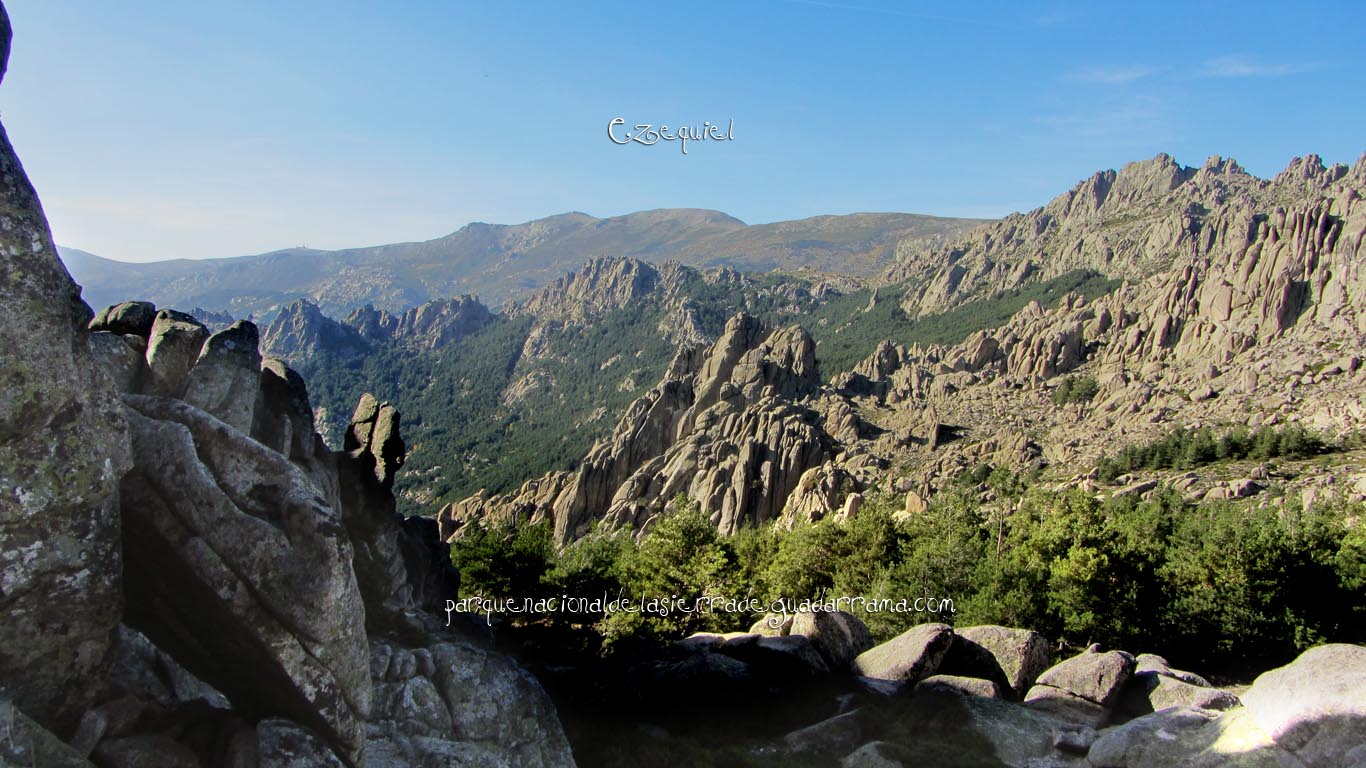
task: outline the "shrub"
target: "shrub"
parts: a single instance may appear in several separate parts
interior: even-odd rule
[[[1099,391],[1098,381],[1092,376],[1077,377],[1069,375],[1063,378],[1052,396],[1052,400],[1055,405],[1063,405],[1073,403],[1089,403]]]
[[[1328,448],[1320,437],[1298,425],[1293,425],[1282,428],[1262,427],[1252,433],[1245,427],[1235,428],[1217,439],[1208,427],[1191,430],[1180,428],[1173,430],[1163,437],[1147,444],[1126,446],[1113,457],[1103,456],[1097,466],[1101,481],[1112,482],[1120,475],[1137,470],[1176,469],[1183,470],[1222,460],[1283,458],[1296,459],[1307,458],[1324,452]]]

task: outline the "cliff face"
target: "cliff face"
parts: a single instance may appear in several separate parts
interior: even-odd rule
[[[34,717],[68,726],[93,697],[91,681],[101,668],[121,612],[122,597],[118,535],[118,479],[130,466],[123,412],[105,377],[95,367],[83,330],[91,313],[59,260],[39,202],[5,134],[0,127],[0,304],[8,320],[0,326],[4,382],[0,389],[0,615],[0,690]],[[0,7],[0,77],[7,59],[11,34],[8,19]]]
[[[329,452],[316,435],[304,381],[281,361],[261,358],[255,325],[240,321],[212,334],[192,316],[135,301],[117,305],[94,317],[57,257],[41,208],[4,134],[0,130],[0,302],[10,319],[1,330],[6,384],[0,399],[0,702],[10,727],[0,734],[0,762],[7,764],[134,766],[285,765],[430,766],[459,757],[472,764],[573,765],[569,749],[547,696],[524,671],[441,619],[455,579],[434,523],[397,517],[391,487],[405,453],[397,410],[366,396],[357,407],[343,452]],[[9,26],[0,8],[4,42]]]
[[[1314,157],[1297,160],[1270,182],[1250,178],[1230,162],[1212,162],[1200,169],[1180,169],[1163,162],[1129,166],[1115,178],[1101,174],[1027,218],[1081,234],[1071,254],[1092,254],[1120,228],[1129,233],[1108,252],[1109,268],[1128,279],[1117,291],[1091,302],[1072,295],[1051,310],[1029,305],[999,329],[982,332],[958,346],[883,350],[859,368],[864,379],[842,381],[847,390],[874,393],[895,410],[885,423],[893,429],[918,422],[927,411],[962,429],[965,439],[933,459],[913,451],[902,461],[919,478],[937,485],[945,475],[989,458],[1004,436],[1028,434],[1032,447],[1015,458],[1060,466],[1154,436],[1172,426],[1299,423],[1332,436],[1362,427],[1364,416],[1356,393],[1363,382],[1359,354],[1366,336],[1366,287],[1359,266],[1365,222],[1366,162],[1328,168]],[[1051,396],[1065,373],[1094,378],[1099,388],[1089,405],[1058,408]],[[994,252],[974,237],[963,246],[964,259]],[[997,252],[1001,264],[1020,260],[1028,245]],[[1178,210],[1185,213],[1134,217],[1129,211]]]
[[[991,292],[1013,288],[1034,277],[1050,277],[1077,269],[1089,269],[1117,278],[1140,280],[1167,271],[1172,259],[1227,255],[1235,247],[1244,251],[1252,245],[1260,221],[1273,221],[1299,211],[1306,214],[1315,201],[1339,199],[1359,176],[1361,165],[1325,167],[1316,155],[1299,158],[1273,180],[1263,180],[1246,173],[1235,161],[1215,156],[1198,168],[1182,166],[1163,153],[1150,160],[1131,163],[1118,170],[1098,172],[1043,207],[984,226],[948,246],[927,250],[909,241],[898,250],[898,262],[884,275],[893,282],[914,284],[902,297],[902,304],[913,316],[931,313]],[[1227,239],[1230,226],[1244,242],[1233,245],[1215,240]]]

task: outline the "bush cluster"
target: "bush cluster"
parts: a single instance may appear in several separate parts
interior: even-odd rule
[[[1185,470],[1219,461],[1244,459],[1261,460],[1276,458],[1301,459],[1320,454],[1327,449],[1325,442],[1314,433],[1298,425],[1281,427],[1261,427],[1255,430],[1240,426],[1218,436],[1208,427],[1193,429],[1176,428],[1161,438],[1150,443],[1127,446],[1113,456],[1106,455],[1098,462],[1099,478],[1104,482],[1113,482],[1117,477],[1134,471],[1168,469]]]
[[[1074,647],[1092,643],[1164,654],[1174,662],[1212,672],[1244,672],[1288,661],[1305,648],[1322,641],[1366,642],[1366,529],[1348,523],[1363,507],[1329,506],[1305,510],[1220,502],[1191,504],[1169,489],[1144,502],[1126,497],[1102,502],[1081,491],[1055,492],[1035,488],[1000,506],[982,506],[974,494],[953,490],[940,494],[925,513],[895,516],[896,499],[874,494],[852,521],[801,524],[787,531],[765,525],[723,538],[690,503],[662,519],[641,539],[599,531],[555,553],[546,526],[522,526],[510,532],[480,531],[452,547],[466,593],[585,594],[752,596],[766,600],[858,595],[878,599],[950,598],[956,607],[953,614],[868,613],[862,617],[880,641],[916,624],[941,620],[961,626],[989,623],[1031,628]],[[617,614],[570,618],[593,629],[608,649],[672,640],[694,631],[742,631],[760,615],[696,614],[665,617]]]
[[[1073,403],[1089,403],[1099,391],[1099,384],[1093,376],[1065,376],[1052,394],[1052,402],[1056,405],[1063,405]]]

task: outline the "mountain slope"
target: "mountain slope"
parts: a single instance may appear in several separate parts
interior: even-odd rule
[[[805,269],[842,274],[874,275],[887,265],[899,241],[930,245],[962,234],[982,221],[899,214],[866,213],[751,226],[720,212],[694,209],[662,209],[600,219],[580,213],[569,213],[516,225],[471,224],[435,240],[331,251],[298,248],[236,258],[122,264],[69,248],[61,251],[92,306],[103,306],[135,296],[163,306],[199,306],[228,311],[236,317],[261,316],[296,298],[309,298],[329,315],[342,317],[367,304],[395,313],[433,299],[474,293],[490,306],[522,296],[595,256],[637,258],[656,263],[672,259],[694,266],[729,266],[742,270]]]
[[[992,469],[1039,474],[1062,486],[1096,488],[1098,473],[1086,473],[1107,452],[1155,440],[1178,425],[1220,434],[1239,428],[1290,425],[1339,441],[1366,427],[1359,394],[1366,381],[1359,350],[1366,348],[1366,284],[1359,263],[1366,226],[1366,161],[1326,168],[1317,157],[1297,159],[1273,180],[1253,178],[1232,162],[1215,159],[1196,170],[1164,156],[1095,175],[1043,208],[984,227],[943,249],[933,249],[898,265],[900,284],[885,290],[900,305],[887,330],[953,316],[962,328],[1023,288],[1090,268],[1122,281],[1114,291],[1060,296],[1055,307],[1031,300],[1006,320],[944,343],[885,343],[853,370],[816,387],[800,372],[820,364],[821,348],[799,328],[781,332],[803,343],[769,343],[779,332],[739,315],[708,351],[682,350],[654,389],[640,397],[570,473],[551,473],[503,496],[480,495],[446,507],[440,517],[449,535],[482,518],[551,520],[561,543],[583,534],[596,521],[636,530],[670,509],[680,491],[727,533],[744,522],[799,521],[857,509],[856,495],[879,489],[905,494],[908,513],[980,470],[981,494]],[[1274,477],[1280,501],[1366,488],[1366,476],[1342,485],[1330,474]],[[1195,474],[1182,479],[1188,492],[1216,497],[1259,492],[1273,482],[1265,468],[1260,481]],[[851,334],[877,315],[874,302],[838,329]],[[795,377],[809,383],[795,388],[781,385]],[[796,321],[819,319],[817,308]]]

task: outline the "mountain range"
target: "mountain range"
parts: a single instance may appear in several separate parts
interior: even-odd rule
[[[727,266],[743,271],[800,270],[864,276],[875,275],[895,260],[898,250],[917,250],[954,239],[983,221],[892,213],[862,213],[751,225],[715,210],[659,209],[600,219],[581,213],[567,213],[516,225],[473,223],[438,239],[332,251],[293,248],[257,255],[230,258],[133,263],[111,261],[77,249],[61,248],[63,259],[94,307],[136,297],[164,306],[201,307],[242,317],[265,318],[292,299],[307,298],[330,315],[343,316],[367,304],[396,313],[433,299],[473,293],[492,306],[529,294],[590,258],[602,256],[638,258],[657,263],[672,259],[698,267]]]

